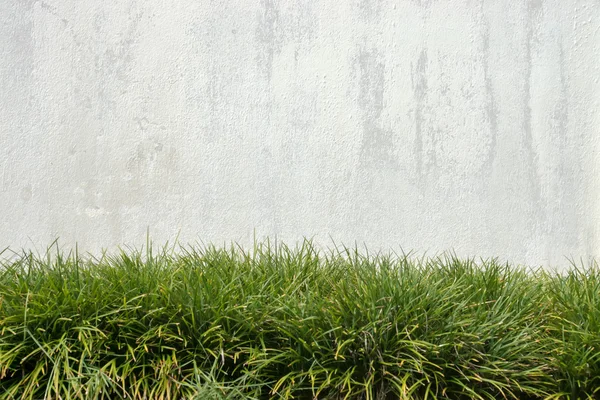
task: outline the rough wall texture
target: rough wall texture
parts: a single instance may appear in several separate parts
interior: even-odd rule
[[[158,243],[179,236],[182,241],[252,241],[254,234],[292,242],[307,235],[323,243],[365,244],[371,249],[399,248],[433,252],[452,248],[461,255],[498,256],[518,263],[564,265],[566,257],[587,258],[600,255],[600,3],[596,0],[350,0],[1,0],[0,15],[0,246],[39,248],[56,238],[92,251],[121,244],[143,245],[147,230]]]

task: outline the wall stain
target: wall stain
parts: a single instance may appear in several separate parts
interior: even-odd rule
[[[29,80],[35,70],[34,52],[34,6],[36,2],[35,0],[13,2],[15,9],[12,14],[2,16],[3,24],[11,27],[9,34],[1,40],[2,58],[0,62],[0,70],[2,74],[0,81],[2,85],[2,93],[13,93],[14,97],[17,93],[30,108],[34,93],[30,93],[28,88]],[[1,96],[0,101],[0,107],[10,107],[16,105],[15,99],[8,96]],[[26,118],[31,118],[30,113]],[[23,113],[28,114],[29,110]],[[7,101],[10,97],[12,101]]]
[[[151,176],[157,173],[176,170],[178,163],[178,155],[176,149],[171,146],[166,146],[156,138],[149,138],[137,144],[135,151],[132,151],[126,162],[126,167],[127,171],[137,177],[147,176]]]
[[[25,203],[30,201],[33,195],[32,186],[31,184],[26,184],[28,185],[23,186],[21,190],[20,196],[23,202],[25,202]]]
[[[272,77],[273,63],[275,54],[280,52],[281,48],[281,44],[279,39],[281,28],[280,14],[279,9],[274,0],[261,0],[261,6],[258,15],[258,26],[256,30],[256,37],[259,47],[256,57],[257,62],[268,82],[270,82]]]
[[[570,224],[574,226],[580,226],[578,219],[577,207],[574,200],[573,191],[577,186],[575,179],[577,175],[577,163],[570,160],[570,153],[567,140],[569,115],[568,92],[568,85],[565,67],[565,58],[563,45],[561,40],[559,47],[560,90],[558,99],[551,119],[554,126],[552,134],[557,157],[556,164],[557,171],[556,175],[556,192],[552,193],[552,197],[551,209],[554,209],[554,218],[549,219],[550,224],[555,223],[548,226],[549,233],[554,229],[559,229]],[[575,246],[577,241],[576,236],[571,236],[571,242],[566,244],[570,246]],[[561,237],[561,244],[565,244],[569,237]]]
[[[139,32],[139,25],[144,15],[142,11],[135,8],[133,2],[128,9],[128,23],[119,35],[121,39],[118,42],[110,44],[96,59],[96,67],[104,73],[110,76],[104,78],[112,80],[115,78],[124,83],[128,81],[128,76],[129,66],[133,58],[133,51]],[[105,37],[106,33],[104,31],[108,25],[107,22],[109,19],[103,14],[97,14],[95,23],[96,27],[96,32],[101,42],[107,42]]]
[[[483,63],[486,103],[485,107],[490,133],[490,140],[485,165],[488,174],[493,171],[493,165],[496,157],[497,151],[498,123],[497,119],[498,115],[498,108],[495,97],[492,78],[489,67],[490,65],[489,58],[490,60],[490,39],[489,24],[485,20],[482,11],[482,16],[481,23],[483,27]],[[481,4],[483,7],[483,2]]]
[[[413,93],[415,101],[414,119],[415,125],[415,137],[413,147],[415,156],[417,177],[421,179],[423,175],[424,161],[423,132],[424,116],[423,116],[428,83],[427,82],[427,67],[428,63],[427,48],[422,48],[416,66],[411,63]]]
[[[313,9],[313,2],[300,0],[296,0],[295,5],[286,17],[284,18],[279,14],[280,29],[283,30],[282,34],[286,41],[296,41],[298,46],[306,45],[313,41],[315,37],[315,29],[318,23],[319,16]],[[294,55],[297,59],[297,54]]]
[[[392,131],[386,130],[381,127],[381,115],[384,108],[385,66],[381,55],[375,49],[367,50],[361,49],[356,60],[360,73],[358,103],[361,110],[362,116],[363,140],[362,138],[360,159],[362,165],[373,165],[383,168],[398,169],[398,163],[395,157],[395,146]]]
[[[427,18],[428,14],[429,16],[431,5],[437,0],[411,0],[412,3],[417,5],[418,6],[425,12]]]
[[[538,169],[538,156],[534,147],[532,129],[531,87],[533,63],[531,49],[534,44],[535,34],[536,34],[534,20],[540,17],[543,11],[541,0],[530,0],[527,6],[527,32],[525,46],[526,69],[525,74],[525,79],[523,91],[524,95],[524,100],[523,104],[524,112],[523,130],[524,134],[523,139],[527,160],[527,166],[531,190],[532,199],[534,204],[539,204],[541,200],[541,196],[540,177]]]
[[[565,144],[567,133],[567,126],[569,121],[568,86],[567,78],[565,68],[565,58],[563,45],[561,40],[559,51],[560,81],[560,88],[559,101],[556,106],[553,117],[558,124],[558,134],[561,140],[561,151]]]
[[[95,38],[97,50],[94,63],[95,69],[95,79],[98,83],[95,103],[97,107],[97,119],[103,122],[99,135],[99,137],[111,132],[110,119],[110,114],[114,113],[116,105],[114,93],[123,93],[129,82],[130,67],[133,60],[133,51],[139,32],[139,25],[144,13],[136,8],[137,2],[132,2],[129,7],[127,25],[121,28],[120,41],[113,43],[106,39],[110,32],[106,32],[112,25],[108,23],[111,19],[105,15],[104,11],[96,14],[94,24],[96,38]]]
[[[368,19],[378,19],[381,15],[382,7],[381,0],[362,0],[359,4],[361,12],[361,17]]]

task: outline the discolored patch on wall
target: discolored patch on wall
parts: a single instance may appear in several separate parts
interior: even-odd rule
[[[381,17],[382,7],[382,0],[360,0],[359,5],[361,12],[361,16],[366,19],[375,19]]]
[[[490,69],[490,38],[489,25],[483,17],[483,13],[480,9],[480,21],[482,28],[482,38],[483,68],[486,102],[485,107],[487,120],[489,127],[489,146],[485,160],[484,171],[488,176],[493,170],[493,166],[496,156],[497,148],[498,126],[498,107],[494,91],[493,82]]]
[[[127,171],[135,176],[150,175],[157,173],[161,173],[176,170],[178,162],[178,157],[176,149],[171,146],[165,147],[164,143],[156,139],[149,138],[139,143],[138,143],[134,150],[128,158],[126,163]]]
[[[358,105],[360,109],[362,121],[362,140],[360,148],[360,160],[361,166],[369,166],[375,168],[397,169],[399,165],[396,158],[394,132],[383,128],[381,118],[384,107],[385,73],[385,66],[383,56],[375,49],[368,50],[361,48],[355,60],[355,68],[358,73]]]
[[[540,173],[538,163],[538,158],[532,130],[532,107],[531,102],[532,90],[531,86],[532,82],[533,58],[532,49],[536,46],[537,40],[537,27],[543,14],[543,5],[541,0],[527,1],[526,24],[527,31],[524,45],[525,49],[525,73],[523,85],[523,114],[522,137],[525,154],[527,173],[529,181],[530,190],[530,194],[533,204],[539,204],[541,200]]]
[[[256,61],[260,70],[269,83],[272,77],[273,63],[274,58],[281,50],[281,34],[282,30],[280,17],[280,13],[278,5],[274,0],[261,0],[257,18],[256,38],[257,48]]]
[[[427,87],[428,87],[427,76],[428,56],[426,47],[421,49],[416,65],[411,62],[413,97],[414,95],[414,109],[413,113],[415,136],[413,146],[415,158],[415,167],[417,176],[419,179],[423,176],[426,154],[424,154],[424,140],[423,135],[425,120],[424,114],[426,105]]]
[[[33,193],[31,184],[27,184],[21,188],[20,197],[22,201],[26,203],[30,201],[32,197]]]
[[[421,11],[427,13],[425,14],[429,14],[430,11],[433,4],[437,2],[437,0],[410,0],[411,3],[417,6],[421,9]]]

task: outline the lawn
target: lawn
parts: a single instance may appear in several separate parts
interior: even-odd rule
[[[575,267],[561,274],[523,268],[487,260],[461,259],[451,254],[428,258],[402,254],[374,254],[345,247],[322,252],[307,240],[294,248],[262,242],[247,251],[237,246],[165,246],[154,250],[150,244],[140,250],[128,249],[95,257],[52,248],[45,254],[3,251],[0,269],[0,399],[265,399],[489,399],[600,398],[600,270],[597,264]]]

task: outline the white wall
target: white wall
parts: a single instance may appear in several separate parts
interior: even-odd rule
[[[179,231],[181,241],[252,241],[253,236],[275,236],[289,243],[308,235],[319,242],[366,243],[371,250],[397,248],[434,252],[452,248],[461,255],[498,256],[518,263],[565,265],[565,256],[586,259],[600,255],[600,3],[596,0],[361,0],[255,0],[0,0],[0,246],[42,248],[55,238],[91,251],[120,244],[143,245],[148,227],[155,242],[174,238]]]

